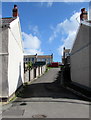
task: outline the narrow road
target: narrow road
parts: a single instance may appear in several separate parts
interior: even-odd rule
[[[60,70],[59,68],[55,68],[53,69],[52,69],[47,73],[39,78],[31,84],[26,86],[23,92],[20,96],[17,97],[20,97],[16,100],[20,101],[19,100],[21,101],[26,100],[31,100],[29,101],[34,100],[37,98],[39,100],[41,100],[41,98],[54,98],[54,99],[57,98],[62,98],[77,99],[81,99],[77,97],[79,96],[74,95],[71,91],[69,91],[61,86],[60,85]],[[43,99],[45,100],[47,99]]]
[[[3,114],[2,114],[4,118],[44,118],[42,117],[51,118],[89,118],[89,102],[83,100],[74,94],[70,91],[69,91],[61,86],[60,85],[60,72],[59,68],[53,68],[55,69],[50,69],[49,71],[39,78],[35,80],[32,84],[25,86],[23,91],[22,93],[18,95],[16,100],[8,105],[5,105],[3,108]]]

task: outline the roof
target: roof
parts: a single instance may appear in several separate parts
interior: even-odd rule
[[[37,55],[24,55],[25,58],[35,57]]]
[[[34,57],[35,59],[35,57],[40,58],[51,58],[53,56],[51,55],[36,55],[38,56],[34,55],[24,55],[25,58],[30,58]]]
[[[16,19],[17,18],[12,17],[9,17],[5,18],[1,18],[1,21],[2,25],[6,25],[11,23],[12,21]]]
[[[53,56],[51,55],[39,55],[41,56],[37,56],[37,58],[49,58]]]
[[[70,49],[65,49],[64,51],[65,53],[69,53],[70,51]]]
[[[81,24],[83,24],[91,27],[91,20],[86,20],[88,21],[81,21]]]

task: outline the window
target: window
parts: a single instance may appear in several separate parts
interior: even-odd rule
[[[70,54],[69,53],[65,53],[65,57],[69,56]]]
[[[34,58],[32,58],[32,62],[34,62]]]
[[[45,57],[44,59],[43,57],[42,61],[46,61]]]
[[[37,58],[37,61],[41,61],[41,59],[39,58]]]

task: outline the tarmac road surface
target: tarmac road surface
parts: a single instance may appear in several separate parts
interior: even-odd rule
[[[84,100],[73,93],[60,85],[60,69],[58,68],[54,68],[52,69],[51,69],[46,73],[39,78],[32,82],[33,83],[26,86],[25,86],[21,94],[17,96],[17,99],[9,104],[3,106],[2,117],[3,119],[1,120],[8,120],[8,118],[11,120],[10,118],[17,118],[13,120],[18,120],[19,117],[20,118],[25,119],[25,118],[81,118],[81,120],[89,120],[85,118],[89,118],[89,102]],[[73,120],[75,119],[71,119]],[[20,120],[22,119],[19,119]]]

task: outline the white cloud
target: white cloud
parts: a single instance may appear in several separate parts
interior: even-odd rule
[[[24,47],[26,48],[30,48],[39,49],[41,42],[36,36],[32,36],[32,34],[29,34],[29,35],[23,32],[22,34],[24,39]]]
[[[48,7],[51,7],[53,4],[54,0],[41,0],[40,3],[41,1],[41,6],[46,5]],[[46,1],[46,4],[45,3]]]
[[[91,0],[89,0],[61,0],[64,2],[87,2]]]
[[[25,52],[25,54],[35,55],[37,53],[39,55],[43,55],[43,51],[42,53],[41,49],[36,50],[38,49],[26,49]]]
[[[57,24],[56,28],[53,29],[52,27],[53,30],[53,34],[50,36],[49,41],[50,42],[51,42],[57,37],[60,32],[62,33],[69,34],[75,30],[76,30],[79,24],[77,23],[80,23],[80,17],[79,19],[80,12],[77,12],[73,14],[69,20],[67,18],[66,20],[62,22]]]
[[[91,20],[91,6],[90,6],[88,14],[88,19]]]
[[[33,29],[35,35],[38,34],[39,34],[38,26],[34,26]]]
[[[49,41],[50,42],[51,42],[57,37],[57,33],[59,32],[55,31],[59,29],[54,30],[54,31],[52,36],[50,36]]]
[[[61,29],[60,28],[60,24],[56,24],[58,25],[55,27],[51,26],[52,31],[53,29],[53,34],[50,36],[49,41],[50,42],[51,42],[58,36],[58,32],[59,34]]]
[[[2,18],[2,15],[0,13],[0,18]]]
[[[43,54],[42,50],[41,52],[41,46],[40,48],[41,42],[38,38],[37,36],[33,36],[32,34],[27,34],[23,32],[22,33],[23,39],[23,43],[24,49],[26,54],[37,54],[35,53],[39,54]]]
[[[69,34],[65,40],[64,38],[64,43],[63,44],[59,46],[58,51],[59,55],[63,55],[63,48],[66,47],[66,49],[70,49],[72,46],[74,41],[75,35],[76,37],[76,32],[73,32]]]
[[[33,26],[34,25],[30,25],[29,27],[29,31],[30,29],[32,33],[33,31],[34,36],[35,35],[41,36],[40,35],[39,29],[37,25]]]
[[[80,12],[77,12],[75,13],[71,16],[69,20],[67,19],[63,22],[59,24],[57,25],[59,25],[61,30],[63,30],[64,34],[68,35],[67,36],[64,40],[64,38],[62,39],[63,43],[63,44],[59,46],[58,50],[59,54],[61,54],[62,56],[63,48],[64,47],[68,49],[71,49],[72,46],[76,36],[77,31],[79,27],[79,23],[78,22],[80,22],[80,18],[78,17],[80,14]],[[78,20],[78,21],[77,23],[76,17]]]
[[[75,13],[71,16],[69,20],[67,19],[63,22],[59,24],[60,29],[63,29],[66,34],[69,34],[75,31],[76,31],[77,27],[78,29],[79,24],[77,23],[80,23],[80,19],[79,15],[80,17],[80,12],[77,12]]]
[[[51,7],[53,4],[53,2],[48,2],[47,5],[49,7]]]

